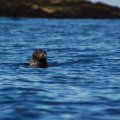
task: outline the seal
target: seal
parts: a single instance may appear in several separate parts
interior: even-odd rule
[[[39,68],[47,68],[48,66],[47,58],[47,54],[45,50],[41,49],[36,49],[38,50],[34,50],[32,56],[32,61],[30,63],[30,67]]]

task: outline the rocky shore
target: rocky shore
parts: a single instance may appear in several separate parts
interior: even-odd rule
[[[120,17],[120,8],[101,3],[93,3],[89,1],[85,0],[0,0],[0,16],[11,17],[25,17],[48,18],[88,18],[101,19],[108,18],[119,19]]]

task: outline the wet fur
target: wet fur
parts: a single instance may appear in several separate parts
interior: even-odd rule
[[[41,50],[34,50],[33,54],[32,55],[32,61],[30,63],[30,67],[39,68],[47,68],[48,66],[47,58],[47,54],[46,51],[39,49]]]

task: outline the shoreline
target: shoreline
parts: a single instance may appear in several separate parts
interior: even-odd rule
[[[43,2],[45,1],[40,1],[36,0],[34,3],[32,0],[25,0],[21,2],[19,1],[21,0],[1,0],[0,3],[0,17],[4,17],[21,18],[37,18],[60,19],[120,19],[120,8],[118,7],[112,6],[102,3],[93,3],[89,1],[81,1],[77,0],[73,2],[72,0],[57,0],[58,2],[53,1],[55,0],[47,0],[50,2],[48,3]]]

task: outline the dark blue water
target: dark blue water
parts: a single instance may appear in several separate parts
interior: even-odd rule
[[[0,120],[70,120],[120,120],[120,20],[67,20],[33,19],[18,19],[0,18]],[[48,57],[49,67],[44,69],[45,68],[30,68],[25,64],[30,62],[32,53],[35,48],[42,48],[47,51]]]

